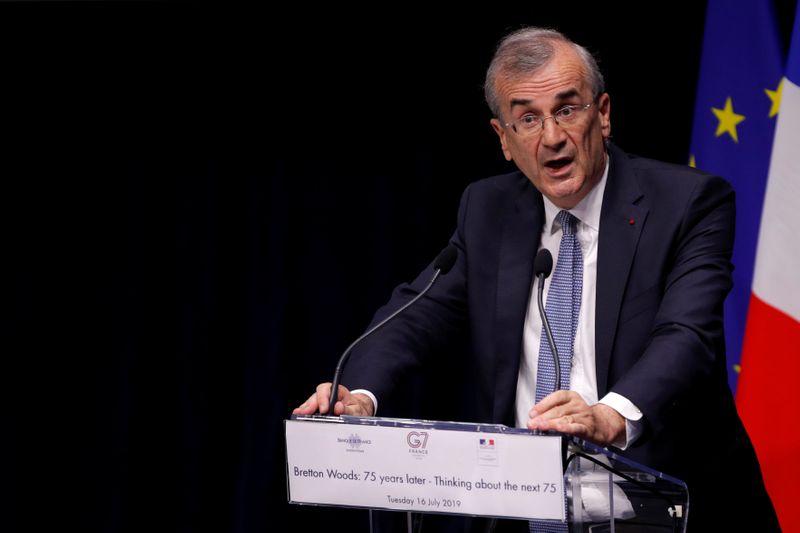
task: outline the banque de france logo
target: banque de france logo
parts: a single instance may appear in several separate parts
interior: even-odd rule
[[[348,443],[351,449],[358,449],[362,446],[362,441],[359,435],[357,434],[351,434],[348,438]]]
[[[364,453],[362,446],[371,444],[371,440],[367,439],[362,439],[357,433],[353,433],[346,438],[337,438],[337,442],[347,444],[348,447],[346,451],[351,452],[357,452]]]

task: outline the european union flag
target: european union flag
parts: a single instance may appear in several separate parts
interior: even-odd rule
[[[752,281],[757,240],[777,113],[780,100],[784,60],[774,11],[770,0],[709,0],[707,12],[691,147],[690,165],[725,177],[735,187],[737,198],[736,241],[733,254],[734,272],[734,288],[725,303],[725,326],[730,386],[735,389]]]

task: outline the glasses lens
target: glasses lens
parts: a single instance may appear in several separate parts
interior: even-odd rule
[[[576,122],[580,113],[585,108],[576,106],[566,106],[558,111],[557,115],[559,123],[571,124]]]
[[[541,118],[533,115],[529,115],[522,118],[520,122],[521,127],[524,131],[529,132],[534,131],[541,128]]]

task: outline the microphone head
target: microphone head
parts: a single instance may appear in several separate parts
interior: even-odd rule
[[[553,261],[551,253],[546,248],[542,248],[536,255],[534,263],[534,273],[537,278],[541,275],[546,279],[551,273],[553,265]]]
[[[450,244],[438,255],[434,262],[434,269],[439,270],[441,275],[447,274],[453,267],[457,258],[458,253],[457,249],[454,245]]]

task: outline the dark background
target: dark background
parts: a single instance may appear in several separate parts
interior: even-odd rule
[[[0,214],[3,274],[2,434],[0,438],[0,530],[41,531],[54,526],[75,531],[209,531],[256,532],[281,530],[271,524],[288,519],[297,527],[365,531],[366,512],[290,506],[286,503],[282,420],[331,374],[340,352],[360,333],[396,283],[410,279],[438,253],[453,230],[460,193],[468,182],[512,169],[502,158],[482,95],[481,82],[495,42],[508,30],[527,24],[555,26],[597,54],[612,98],[612,133],[626,151],[680,163],[687,160],[705,2],[651,4],[644,8],[609,10],[597,3],[556,7],[530,3],[448,11],[400,3],[362,9],[292,4],[261,8],[182,3],[18,3],[0,7]]]

